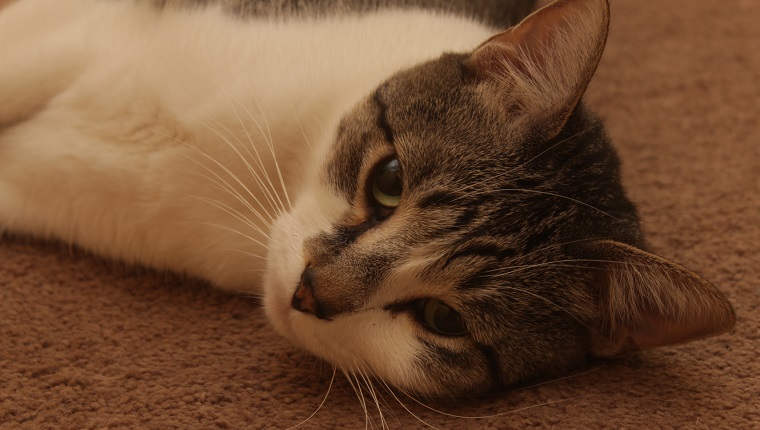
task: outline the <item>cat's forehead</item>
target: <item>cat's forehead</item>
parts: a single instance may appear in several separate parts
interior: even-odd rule
[[[488,183],[486,172],[492,173],[510,164],[510,157],[520,150],[524,135],[505,122],[468,80],[467,70],[461,65],[465,55],[446,54],[439,59],[399,73],[386,81],[341,120],[327,170],[327,180],[350,199],[354,196],[361,172],[383,155],[396,154],[402,164],[406,189],[412,190],[437,186],[451,188],[474,182]]]
[[[419,156],[436,161],[440,164],[448,164],[453,157],[482,160],[490,155],[491,150],[507,142],[508,133],[502,120],[472,82],[463,61],[467,56],[448,54],[438,59],[397,74],[378,88],[374,98],[386,106],[384,114],[388,124],[398,136],[408,138],[397,142],[398,152],[408,153],[410,157]]]

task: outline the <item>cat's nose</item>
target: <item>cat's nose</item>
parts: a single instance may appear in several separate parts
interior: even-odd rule
[[[291,306],[295,309],[305,313],[310,313],[321,319],[326,319],[324,309],[316,299],[313,292],[313,282],[314,274],[311,267],[307,266],[303,272],[297,289],[292,297]]]

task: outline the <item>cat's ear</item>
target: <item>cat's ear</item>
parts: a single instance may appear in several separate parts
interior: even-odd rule
[[[722,333],[732,328],[735,321],[734,310],[723,294],[709,282],[693,272],[663,258],[619,242],[609,241],[598,241],[584,247],[588,257],[598,265],[594,271],[594,292],[600,314],[598,330],[592,342],[592,353],[598,356],[614,356],[625,352],[685,342]]]
[[[465,68],[479,81],[490,86],[489,93],[497,94],[498,102],[507,112],[520,114],[540,122],[546,133],[558,133],[579,101],[594,73],[601,57],[606,41],[609,22],[609,6],[607,0],[558,0],[535,12],[516,26],[492,37],[476,48],[465,62]]]

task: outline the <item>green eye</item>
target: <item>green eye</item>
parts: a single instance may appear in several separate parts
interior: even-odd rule
[[[385,208],[394,209],[399,205],[403,189],[403,185],[401,175],[401,167],[398,159],[393,159],[387,160],[374,174],[372,185],[372,195],[375,202],[379,205]]]
[[[419,316],[424,325],[430,329],[440,334],[450,336],[457,336],[467,334],[467,329],[462,319],[460,314],[449,306],[437,299],[425,299],[420,302],[419,312]]]

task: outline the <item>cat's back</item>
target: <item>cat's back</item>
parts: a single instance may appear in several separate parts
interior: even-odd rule
[[[391,73],[436,57],[442,53],[469,50],[493,31],[491,25],[475,17],[475,5],[466,2],[422,1],[317,1],[309,3],[284,1],[271,2],[236,0],[201,1],[191,0],[142,1],[56,0],[25,0],[13,4],[0,14],[0,35],[6,40],[25,38],[24,50],[8,48],[4,54],[39,58],[43,62],[52,55],[57,61],[38,67],[65,81],[74,80],[78,72],[97,82],[99,74],[112,78],[117,71],[121,77],[139,75],[143,87],[159,90],[180,84],[186,87],[203,87],[202,80],[213,83],[212,87],[246,78],[252,86],[261,85],[264,93],[275,81],[279,90],[299,91],[311,85],[330,85],[334,80],[351,92],[371,88]],[[496,19],[512,19],[514,1],[506,1],[503,8],[491,1],[491,9],[509,11],[509,17]],[[190,104],[200,96],[189,91],[189,98],[178,97],[177,104]],[[358,88],[356,80],[366,81],[369,85]],[[27,57],[25,63],[34,67]]]
[[[455,15],[466,16],[498,28],[505,28],[518,22],[534,9],[535,0],[312,0],[308,1],[286,0],[146,0],[158,7],[190,8],[204,5],[217,4],[238,17],[269,17],[288,18],[296,16],[301,17],[320,17],[353,14],[369,14],[388,9],[410,10],[415,9],[431,10]]]

